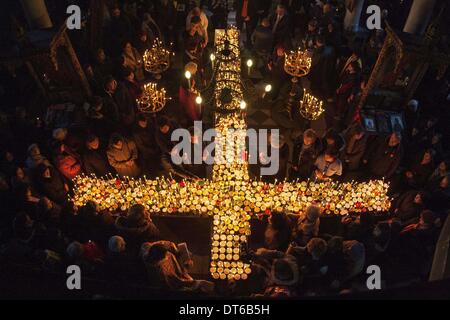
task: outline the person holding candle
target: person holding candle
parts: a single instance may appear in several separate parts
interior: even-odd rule
[[[109,145],[107,150],[107,154],[108,160],[110,164],[117,172],[120,176],[127,177],[137,177],[141,174],[141,170],[139,167],[137,162],[138,158],[138,150],[134,141],[129,140],[125,138],[119,134],[116,133],[111,136]]]
[[[188,125],[195,121],[200,120],[200,112],[197,104],[196,103],[196,98],[198,97],[197,88],[197,72],[198,68],[197,64],[193,62],[189,62],[184,68],[185,72],[184,77],[179,88],[179,100],[181,108],[185,113],[187,117],[189,123]]]

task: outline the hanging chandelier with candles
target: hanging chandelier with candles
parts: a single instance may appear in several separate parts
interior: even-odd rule
[[[144,85],[144,86],[142,95],[137,99],[137,106],[140,112],[147,113],[155,113],[161,111],[165,106],[167,102],[170,98],[166,96],[166,91],[164,88],[158,89],[156,83],[148,83]]]
[[[145,51],[143,57],[144,63],[144,67],[147,72],[152,73],[155,77],[157,79],[161,78],[161,74],[169,68],[170,64],[170,56],[173,54],[167,49],[166,49],[162,41],[156,38],[151,48]]]
[[[318,119],[324,111],[323,105],[323,101],[320,100],[306,91],[306,89],[304,89],[304,93],[303,98],[299,103],[300,109],[300,113],[305,119],[313,121]]]

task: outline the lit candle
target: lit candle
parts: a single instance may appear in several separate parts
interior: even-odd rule
[[[215,55],[212,53],[210,56],[211,63],[212,65],[212,69],[214,69],[215,61]]]
[[[189,72],[191,71],[186,71],[185,74],[186,79],[188,80],[188,85],[190,91],[191,88],[191,83],[190,78],[191,80],[192,74]]]
[[[265,98],[266,94],[270,92],[272,89],[272,88],[271,84],[269,84],[265,86],[264,93],[262,97],[263,98]]]
[[[248,75],[249,77],[251,72],[251,68],[253,65],[253,61],[250,59],[248,59],[247,62],[248,71]]]

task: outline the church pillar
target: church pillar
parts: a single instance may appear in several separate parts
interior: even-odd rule
[[[20,0],[27,20],[29,25],[33,29],[40,29],[51,28],[53,25],[46,7],[45,0]]]
[[[436,1],[437,0],[414,0],[412,5],[406,22],[403,31],[409,33],[418,35],[422,35],[425,31],[430,21]]]
[[[346,1],[346,12],[344,20],[344,26],[345,30],[356,32],[359,30],[359,26],[362,12],[364,5],[364,0],[350,0]]]

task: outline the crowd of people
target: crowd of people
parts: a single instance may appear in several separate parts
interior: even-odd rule
[[[239,0],[234,3],[237,26],[241,31],[245,49],[252,53],[262,74],[273,84],[272,99],[278,98],[288,77],[283,68],[285,51],[298,45],[312,52],[312,67],[308,79],[313,93],[327,101],[327,131],[321,136],[306,123],[303,130],[292,133],[293,147],[291,152],[284,136],[270,144],[281,151],[280,168],[275,178],[292,180],[345,181],[383,178],[391,183],[392,205],[391,212],[343,216],[331,231],[321,229],[322,209],[313,204],[299,216],[275,212],[262,219],[267,222],[264,245],[259,248],[250,247],[245,257],[252,263],[252,273],[247,281],[219,283],[196,279],[191,276],[192,258],[184,248],[164,238],[143,205],[135,205],[125,213],[100,212],[95,203],[90,202],[80,208],[74,208],[69,199],[73,187],[72,179],[80,174],[103,176],[110,173],[130,177],[171,175],[176,179],[201,179],[210,177],[207,165],[176,165],[171,162],[172,132],[181,126],[191,129],[193,145],[200,141],[191,127],[203,112],[193,100],[206,81],[213,29],[227,26],[228,3],[220,0],[204,1],[200,6],[181,2],[175,7],[173,0],[154,1],[124,1],[111,4],[103,41],[84,66],[95,95],[89,103],[73,112],[67,127],[59,127],[30,115],[26,108],[17,105],[14,114],[1,114],[0,173],[0,259],[12,263],[36,265],[45,270],[62,272],[68,264],[82,265],[83,272],[96,279],[122,281],[124,285],[134,283],[177,290],[189,290],[218,295],[280,297],[341,293],[364,288],[366,281],[358,281],[368,265],[379,265],[383,271],[383,279],[389,284],[427,277],[440,228],[450,208],[450,159],[446,140],[449,136],[447,117],[441,117],[440,111],[448,109],[448,80],[440,80],[433,103],[411,100],[406,108],[404,129],[375,137],[367,132],[361,122],[357,101],[383,42],[383,31],[374,31],[365,42],[351,43],[346,37],[339,1],[269,1]],[[139,112],[136,102],[142,91],[142,85],[152,77],[143,67],[143,54],[157,37],[183,57],[183,66],[193,75],[193,79],[172,79],[175,86],[179,86],[178,114],[150,115]],[[429,86],[421,86],[418,91],[431,90]]]

